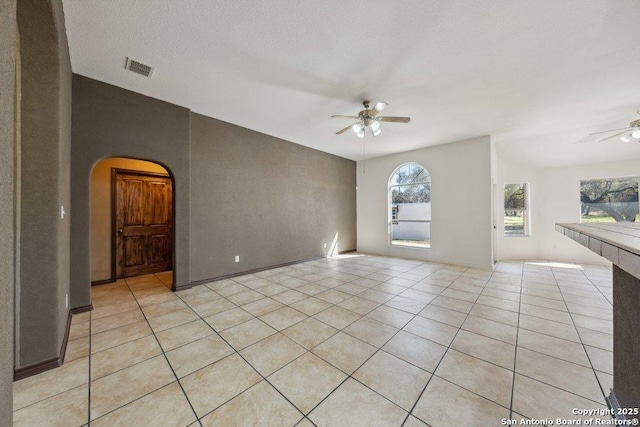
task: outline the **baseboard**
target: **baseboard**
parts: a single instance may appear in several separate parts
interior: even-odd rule
[[[91,282],[91,286],[95,286],[107,284],[114,283],[117,281],[110,279],[103,279],[105,280],[101,280],[93,281]]]
[[[43,361],[14,370],[14,381],[17,381],[61,366],[64,362],[71,324],[72,314],[71,309],[68,313],[66,329],[61,347],[59,352],[60,356],[58,357]]]
[[[172,287],[172,291],[176,292],[185,290],[190,289],[194,286],[193,285],[192,283],[188,283],[190,284],[185,284]]]
[[[90,311],[92,311],[94,308],[92,304],[89,304],[89,305],[78,307],[71,309],[70,311],[72,315],[78,314]]]
[[[194,281],[187,285],[177,287],[177,290],[189,289],[189,288],[207,283],[231,278],[260,272],[277,268],[308,262],[320,259],[328,258],[324,255],[295,261],[288,262],[266,267],[259,268],[231,274],[205,279]],[[343,254],[357,251],[354,249],[350,249],[348,250],[340,251],[339,254]]]

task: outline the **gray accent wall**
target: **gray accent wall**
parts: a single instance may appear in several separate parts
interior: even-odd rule
[[[71,253],[73,261],[71,268],[72,285],[71,304],[72,308],[90,305],[90,184],[91,172],[95,164],[102,159],[112,157],[124,157],[151,161],[162,165],[173,177],[175,225],[174,230],[174,283],[179,286],[190,283],[189,263],[190,213],[190,182],[189,110],[184,108],[82,76],[73,74],[73,118],[71,164],[71,212]]]
[[[14,131],[15,111],[14,107],[15,91],[15,46],[14,42],[16,33],[16,0],[0,0],[0,201],[0,271],[0,344],[0,403],[0,425],[12,425],[13,400],[12,385],[13,380],[14,300],[14,238],[14,166],[15,146]]]
[[[192,113],[191,118],[191,261],[191,275],[193,282],[305,259],[326,255],[337,236],[337,250],[342,251],[356,249],[356,166],[355,162],[198,114]],[[234,262],[237,254],[241,262]]]
[[[20,35],[21,77],[20,182],[20,197],[19,280],[19,302],[16,325],[18,337],[15,367],[19,368],[59,357],[67,323],[68,311],[65,300],[69,292],[69,217],[60,218],[60,206],[69,207],[69,178],[71,99],[71,69],[61,1],[20,0],[17,5],[17,19]]]

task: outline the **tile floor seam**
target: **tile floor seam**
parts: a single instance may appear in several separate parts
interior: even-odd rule
[[[518,343],[520,327],[520,322],[522,302],[522,284],[524,280],[525,268],[525,263],[523,259],[521,278],[520,276],[520,296],[519,303],[518,316],[516,328],[516,336],[514,352],[514,358],[512,372],[512,377],[511,392],[509,410],[509,419],[513,419],[513,405],[515,390],[516,369],[517,359]]]
[[[583,349],[588,359],[597,382],[601,392],[602,392],[605,403],[607,402],[607,396],[603,386],[591,359],[591,357],[587,351],[586,346],[575,322],[573,318],[573,312],[569,311],[569,307],[565,298],[564,294],[560,288],[560,292],[566,307],[569,312],[570,317],[579,339]],[[595,287],[589,278],[587,277],[591,285]],[[586,278],[586,275],[582,269],[581,271]],[[552,270],[552,274],[555,276],[553,269]]]
[[[438,362],[433,371],[432,375],[429,379],[408,413],[407,418],[406,416],[403,424],[406,423],[410,416],[414,416],[422,421],[420,418],[413,414],[413,412],[433,378],[436,374],[437,370],[451,348],[452,343],[454,342],[462,327],[470,315],[471,308],[466,315],[464,320],[461,326],[457,330],[439,361]],[[483,286],[483,291],[493,275],[493,271]],[[467,267],[466,271],[472,267]],[[481,294],[479,294],[476,299],[477,300]],[[456,384],[455,384],[455,386],[462,387]],[[471,393],[478,394],[473,392]]]

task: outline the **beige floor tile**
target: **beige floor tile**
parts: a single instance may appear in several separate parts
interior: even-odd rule
[[[280,331],[289,327],[307,318],[307,315],[292,308],[288,307],[282,307],[282,308],[262,316],[259,319],[275,329]]]
[[[237,307],[236,305],[229,301],[225,299],[220,299],[193,307],[193,310],[201,317],[206,317],[229,310]]]
[[[285,306],[280,302],[270,298],[263,298],[256,301],[251,302],[242,306],[243,310],[247,311],[257,317],[279,309]]]
[[[248,321],[227,329],[220,333],[223,338],[232,346],[237,350],[240,350],[277,332],[277,331],[257,318]]]
[[[162,351],[153,334],[148,336],[122,344],[94,354],[91,357],[91,378],[94,380],[154,357],[162,353]]]
[[[431,302],[431,304],[441,307],[461,312],[466,314],[470,311],[474,304],[471,302],[461,300],[440,295]]]
[[[332,306],[332,304],[322,300],[313,297],[309,297],[305,299],[292,304],[291,303],[291,307],[310,316],[312,316]]]
[[[432,373],[436,368],[446,351],[446,347],[431,341],[427,340],[406,332],[400,331],[381,349],[398,357],[403,360]]]
[[[469,314],[478,317],[497,322],[506,324],[512,326],[518,326],[518,313],[494,307],[492,307],[485,305],[477,304],[474,305]]]
[[[137,307],[136,309],[114,315],[96,319],[91,322],[91,333],[94,334],[112,329],[129,324],[145,320],[144,316],[140,310]]]
[[[162,331],[156,334],[157,339],[165,352],[205,337],[214,333],[210,326],[201,319]]]
[[[407,415],[405,411],[356,381],[352,379],[348,379],[334,392],[309,414],[309,419],[319,427],[327,426],[384,425],[401,425]]]
[[[74,323],[72,322],[69,332],[69,340],[73,340],[89,336],[90,332],[90,322],[84,322]]]
[[[338,333],[314,348],[312,352],[323,359],[347,374],[351,374],[367,360],[376,350],[376,348],[366,343],[339,331]]]
[[[199,418],[215,409],[261,380],[260,375],[238,355],[234,354],[189,375],[180,380],[186,394]]]
[[[478,299],[478,295],[475,293],[467,292],[455,289],[449,287],[441,293],[441,296],[452,298],[468,302],[473,303]]]
[[[409,416],[405,422],[402,426],[403,427],[429,427],[429,426],[413,416]]]
[[[516,372],[529,377],[556,387],[595,401],[604,403],[604,398],[592,369],[523,348],[518,348],[516,364]]]
[[[221,281],[224,282],[224,286],[219,286],[212,289],[220,295],[226,298],[235,295],[245,292],[249,290],[248,288],[238,283],[231,281]]]
[[[237,305],[240,306],[253,302],[257,301],[265,297],[265,296],[253,290],[246,290],[246,291],[236,294],[227,297],[228,300]]]
[[[13,427],[23,426],[28,427],[43,425],[46,419],[46,426],[56,427],[79,426],[87,423],[88,405],[88,384],[82,385],[33,404],[17,411],[13,412]]]
[[[502,418],[509,418],[509,410],[489,400],[438,377],[434,376],[429,383],[425,391],[419,400],[412,414],[432,427],[459,426],[477,427],[498,426]]]
[[[179,299],[174,299],[162,303],[144,306],[143,305],[142,310],[147,318],[157,317],[169,313],[177,311],[184,309],[189,307],[181,300]]]
[[[379,351],[373,356],[360,368],[353,374],[353,378],[359,381],[382,395],[404,409],[410,411],[420,395],[425,386],[431,377],[431,374],[383,351]]]
[[[609,397],[610,393],[610,392],[613,387],[613,375],[611,374],[606,373],[598,371],[596,371],[596,375],[599,382],[604,395]]]
[[[385,305],[389,307],[394,308],[413,314],[417,314],[426,307],[427,303],[418,301],[400,296],[397,296],[392,299],[386,302]]]
[[[361,317],[361,316],[355,313],[341,307],[333,306],[313,316],[315,318],[337,329],[342,329]]]
[[[444,357],[435,373],[438,376],[466,389],[471,391],[505,407],[509,407],[510,403],[513,374],[511,370],[505,369],[471,356],[459,352],[454,350],[449,350]]]
[[[563,323],[570,325],[574,324],[572,323],[571,316],[565,311],[561,311],[538,306],[521,303],[520,313],[545,319]]]
[[[308,298],[308,295],[298,291],[294,290],[286,290],[289,288],[284,288],[286,291],[273,296],[273,299],[285,304],[289,305],[302,300]]]
[[[153,358],[91,382],[90,416],[92,421],[128,403],[162,387],[176,379],[164,356],[157,356]]]
[[[389,307],[382,305],[374,310],[367,314],[367,317],[377,320],[381,322],[397,328],[401,328],[405,326],[410,320],[414,318],[414,315],[401,310]]]
[[[337,305],[344,308],[361,315],[365,315],[373,310],[381,304],[361,298],[357,296],[354,296]]]
[[[179,379],[184,377],[233,353],[235,351],[217,335],[209,335],[209,336],[173,350],[166,353],[166,356]]]
[[[88,382],[89,364],[89,358],[85,357],[77,360],[65,363],[60,367],[37,375],[13,382],[13,409],[17,410],[32,404],[66,391]]]
[[[244,349],[240,353],[254,368],[264,376],[268,376],[288,363],[305,353],[306,349],[302,347],[281,333],[277,333]]]
[[[134,426],[158,426],[162,425],[185,426],[197,420],[178,382],[174,382],[122,407],[102,417],[91,422],[92,426],[98,427],[102,426],[105,427],[129,425]]]
[[[568,392],[521,375],[516,374],[514,383],[513,404],[513,411],[530,418],[539,419],[545,419],[549,418],[554,419],[560,418],[570,420],[579,418],[571,412],[575,408],[590,409],[605,408],[605,405],[600,405],[592,401]]]
[[[337,304],[350,298],[353,295],[333,289],[330,289],[323,292],[316,294],[314,297],[323,301],[327,302],[331,304]]]
[[[107,331],[92,335],[91,342],[91,352],[96,353],[145,336],[151,335],[152,331],[146,321],[142,321],[127,325]]]
[[[600,308],[579,304],[575,304],[568,301],[567,304],[570,312],[586,316],[612,321],[613,319],[613,311],[612,307],[604,308]]]
[[[419,313],[417,314],[422,317],[423,317],[443,323],[458,328],[460,327],[466,318],[465,314],[452,310],[432,305],[429,305]]]
[[[154,332],[156,333],[187,323],[200,319],[198,316],[193,310],[189,308],[147,319]]]
[[[338,330],[328,325],[313,318],[308,318],[282,331],[282,333],[307,349],[311,349],[332,336],[339,331]]]
[[[382,304],[394,298],[396,296],[393,294],[373,289],[368,289],[368,290],[358,295],[361,298],[381,304]]]
[[[610,374],[613,374],[613,352],[589,346],[585,346],[586,351],[588,355],[592,365],[595,370]]]
[[[530,331],[529,330],[521,329],[518,336],[518,346],[525,348],[555,357],[587,367],[591,367],[583,346],[581,344]]]
[[[207,323],[217,331],[221,331],[240,324],[254,318],[254,316],[241,308],[235,308],[204,318]]]
[[[381,347],[398,332],[398,329],[393,327],[369,318],[363,317],[350,325],[343,330],[346,333],[367,343],[376,347]]]
[[[182,297],[183,301],[190,306],[196,306],[223,298],[220,295],[213,291],[207,290],[194,295],[186,296]]]
[[[89,342],[90,338],[88,337],[80,338],[68,342],[65,355],[65,363],[84,357],[89,356]]]
[[[579,343],[581,342],[574,326],[562,323],[522,314],[520,316],[520,321],[519,325],[521,329],[525,329],[547,335]]]
[[[342,382],[348,377],[345,374],[313,354],[308,352],[273,374],[267,379],[288,399],[301,411],[306,414],[313,408]]]
[[[438,343],[445,346],[449,346],[458,330],[459,329],[433,320],[417,316],[406,325],[403,330]]]
[[[553,309],[566,312],[567,310],[566,306],[564,301],[560,301],[553,299],[528,295],[522,295],[522,302],[527,304],[532,305]]]
[[[304,416],[270,385],[266,381],[262,381],[233,399],[202,419],[202,426],[261,426],[270,427],[293,426]]]
[[[515,353],[516,347],[513,345],[464,330],[460,330],[456,337],[452,343],[451,348],[466,354],[497,365],[509,370],[513,370],[515,358]]]
[[[519,302],[520,300],[520,292],[513,292],[496,288],[491,286],[489,286],[482,290],[482,295],[506,300],[510,301]]]
[[[174,301],[180,301],[182,302],[176,294],[172,292],[168,292],[166,293],[160,293],[152,295],[147,295],[143,297],[139,295],[137,297],[137,302],[140,307],[144,308],[152,305],[156,305]]]
[[[576,326],[585,329],[589,329],[608,334],[613,334],[613,324],[611,321],[593,318],[593,317],[584,316],[576,314],[572,314],[573,320]]]
[[[469,316],[463,325],[462,329],[512,344],[516,345],[517,328],[509,325],[473,316]]]
[[[600,332],[588,329],[581,328],[577,328],[581,339],[584,344],[587,345],[609,351],[613,351],[613,335]]]

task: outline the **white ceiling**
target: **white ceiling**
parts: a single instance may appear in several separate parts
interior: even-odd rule
[[[347,119],[331,119],[332,114],[357,114],[364,99],[389,102],[385,115],[411,116],[410,124],[383,123],[381,136],[365,138],[367,158],[492,134],[501,156],[540,167],[634,158],[640,158],[640,143],[625,144],[617,139],[601,144],[587,133],[626,126],[640,107],[640,0],[325,0],[321,1],[197,0],[168,1],[164,0],[63,0],[73,72],[186,107],[196,112],[357,161],[362,158],[362,142],[351,131],[339,136],[334,133],[352,123]],[[157,68],[150,80],[123,69],[128,56]]]

